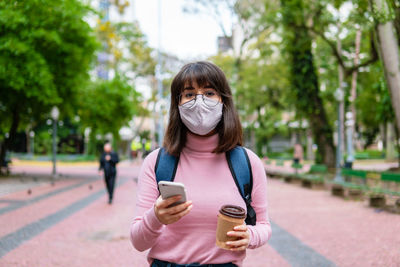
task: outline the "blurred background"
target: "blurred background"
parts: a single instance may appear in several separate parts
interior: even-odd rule
[[[168,119],[171,80],[185,63],[201,60],[213,61],[226,73],[244,130],[245,144],[262,158],[268,178],[268,202],[273,234],[267,246],[249,252],[243,266],[400,266],[400,227],[400,27],[400,0],[94,0],[2,0],[0,8],[0,266],[147,266],[146,253],[135,251],[129,243],[129,226],[134,214],[138,175],[143,158],[162,143]],[[110,142],[120,157],[114,205],[107,205],[103,178],[98,173],[98,160],[105,142]]]
[[[165,1],[135,1],[117,0],[101,1],[73,0],[59,1],[32,0],[28,1],[2,1],[1,6],[0,123],[1,163],[12,158],[48,160],[54,149],[59,160],[95,160],[106,140],[113,142],[114,149],[128,158],[133,142],[151,143],[151,148],[159,147],[168,117],[170,81],[184,63],[200,60],[210,60],[222,68],[228,77],[245,131],[246,144],[262,157],[291,159],[295,142],[302,143],[306,159],[334,167],[337,160],[335,152],[339,149],[341,163],[362,159],[378,159],[394,161],[399,158],[400,94],[399,74],[400,12],[398,0],[311,1],[240,1],[183,0]],[[52,142],[55,134],[55,149]]]

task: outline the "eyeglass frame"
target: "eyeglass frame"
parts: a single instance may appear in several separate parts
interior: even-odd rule
[[[178,106],[181,106],[186,104],[192,101],[194,101],[194,102],[191,106],[191,107],[194,106],[197,100],[197,96],[200,95],[202,96],[202,99],[205,104],[206,105],[209,107],[214,107],[218,105],[218,103],[223,103],[222,99],[222,95],[221,97],[220,93],[216,92],[217,95],[219,99],[218,98],[217,103],[214,104],[216,105],[211,106],[207,105],[208,104],[204,101],[205,97],[204,94],[195,94],[193,99],[190,100],[186,102],[181,104],[181,98],[183,93],[179,94],[178,97]],[[212,100],[216,100],[217,99],[213,99],[209,98]]]

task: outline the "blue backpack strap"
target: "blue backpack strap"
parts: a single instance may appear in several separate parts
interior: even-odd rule
[[[233,149],[227,152],[226,155],[228,164],[233,177],[239,191],[246,204],[247,212],[246,223],[250,225],[256,225],[256,214],[254,210],[251,205],[252,200],[251,196],[253,184],[253,180],[251,166],[246,150],[242,146],[238,146]]]
[[[179,157],[178,157],[171,155],[162,147],[159,151],[158,154],[155,167],[155,172],[157,184],[161,181],[173,181],[175,177],[176,172],[179,160]]]

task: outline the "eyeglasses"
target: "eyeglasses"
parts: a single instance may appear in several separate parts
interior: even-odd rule
[[[183,92],[179,97],[179,101],[180,105],[184,105],[184,106],[189,108],[195,105],[197,98],[198,95],[202,95],[202,99],[206,106],[211,107],[215,107],[220,101],[220,95],[214,89],[210,89],[208,90],[202,94],[195,94],[194,92]]]

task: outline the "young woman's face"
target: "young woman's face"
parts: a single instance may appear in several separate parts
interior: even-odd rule
[[[207,105],[214,105],[214,103],[217,103],[222,101],[221,97],[217,90],[207,83],[204,87],[200,87],[194,80],[191,84],[187,83],[185,83],[184,89],[180,95],[179,98],[179,105],[189,104],[196,101],[196,97],[197,95],[201,95],[203,96],[203,100],[206,104]]]

